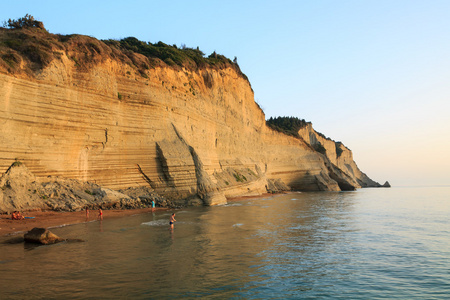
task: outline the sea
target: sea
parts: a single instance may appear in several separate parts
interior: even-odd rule
[[[45,246],[35,246],[27,244],[0,244],[0,299],[450,299],[450,187],[394,187],[390,188],[370,188],[347,192],[310,192],[281,194],[230,202],[226,205],[209,207],[194,207],[135,215],[54,228],[50,230],[63,238],[85,240],[68,242]],[[169,227],[169,218],[174,211],[176,221],[172,231]]]

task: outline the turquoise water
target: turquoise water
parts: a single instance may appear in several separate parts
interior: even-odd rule
[[[52,229],[60,237],[85,239],[84,243],[62,243],[50,246],[31,247],[23,244],[11,245],[0,245],[0,286],[2,299],[40,298],[45,299],[166,299],[192,298],[215,299],[448,299],[450,294],[450,187],[421,188],[362,189],[355,192],[323,193],[294,193],[236,202],[224,206],[191,208],[175,211],[177,220],[173,232],[169,230],[168,222],[171,211],[152,213]]]

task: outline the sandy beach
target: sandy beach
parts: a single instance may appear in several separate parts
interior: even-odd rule
[[[13,220],[11,219],[11,215],[1,215],[0,220],[0,236],[6,236],[25,233],[35,227],[49,228],[53,227],[76,224],[90,221],[97,220],[98,212],[97,210],[91,210],[89,213],[89,218],[86,217],[85,211],[69,212],[39,211],[23,212],[24,217],[34,217],[33,219]],[[144,208],[142,209],[118,210],[103,210],[103,219],[113,218],[151,212],[153,208]],[[155,208],[155,211],[164,210],[167,208]]]
[[[0,236],[7,236],[11,235],[22,234],[36,227],[47,228],[77,224],[97,220],[98,212],[97,210],[90,210],[88,219],[86,215],[85,211],[67,212],[45,211],[34,211],[24,212],[22,216],[29,217],[34,217],[33,219],[13,220],[11,219],[11,215],[0,215]],[[103,210],[103,219],[128,216],[138,214],[151,212],[153,208],[145,208],[141,209],[115,210]],[[229,202],[233,202],[246,200],[256,198],[263,198],[273,196],[273,194],[265,194],[257,196],[244,196],[226,199]],[[156,207],[155,211],[167,210],[167,208]]]

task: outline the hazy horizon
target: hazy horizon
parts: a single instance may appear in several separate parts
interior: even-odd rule
[[[312,122],[314,128],[335,141],[340,141],[352,150],[357,166],[372,179],[381,183],[388,181],[394,186],[450,186],[450,126],[447,115],[450,111],[450,62],[448,55],[450,48],[450,1],[323,1],[234,1],[221,2],[199,1],[82,1],[72,2],[48,1],[27,1],[4,2],[0,17],[1,22],[22,17],[28,13],[44,23],[50,33],[89,35],[99,39],[119,39],[132,36],[144,41],[199,47],[207,56],[214,51],[231,59],[236,57],[241,69],[248,77],[255,94],[255,100],[264,110],[266,117],[293,116]]]

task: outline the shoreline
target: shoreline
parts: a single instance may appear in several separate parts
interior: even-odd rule
[[[45,228],[50,228],[66,226],[96,221],[98,213],[96,209],[89,212],[89,218],[86,218],[85,211],[66,212],[48,211],[30,211],[22,213],[26,217],[34,217],[33,219],[13,220],[11,219],[11,215],[0,215],[0,237],[8,237],[23,234],[36,227]],[[103,210],[103,220],[108,219],[146,213],[152,212],[152,208],[141,208],[137,209],[127,209]],[[159,211],[168,210],[167,208],[158,207],[153,211]]]
[[[89,218],[86,218],[85,211],[68,212],[48,211],[31,211],[23,212],[24,217],[34,217],[33,219],[13,220],[11,219],[11,215],[0,215],[0,237],[7,237],[16,236],[27,232],[35,227],[46,228],[50,228],[66,226],[90,222],[97,221],[97,210],[90,210]],[[103,210],[103,219],[108,219],[152,212],[152,208],[139,208],[137,209],[123,209]],[[278,193],[274,194],[268,193],[261,194],[263,195],[240,196],[227,199],[227,203],[242,201],[251,199],[264,198],[286,193]],[[161,211],[168,210],[170,208],[156,207],[154,211]]]

